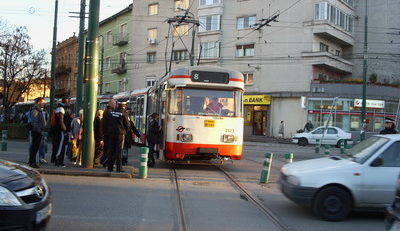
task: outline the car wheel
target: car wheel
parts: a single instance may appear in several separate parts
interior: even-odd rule
[[[340,148],[340,145],[343,140],[339,140],[336,145],[336,148]],[[344,147],[348,146],[347,145],[347,141],[345,139],[344,141]]]
[[[342,188],[335,186],[331,186],[321,189],[317,194],[314,199],[312,206],[313,213],[318,217],[324,220],[331,221],[338,221],[342,220],[347,217],[350,212],[352,205],[352,200],[350,194]]]
[[[308,144],[308,140],[305,138],[300,138],[298,141],[298,145],[301,146],[306,146]]]

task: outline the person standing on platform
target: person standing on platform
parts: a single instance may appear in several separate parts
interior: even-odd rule
[[[68,98],[63,98],[61,102],[59,103],[57,107],[53,112],[51,119],[51,124],[53,132],[53,140],[54,138],[51,160],[51,162],[58,166],[65,167],[64,163],[65,147],[68,143],[67,136],[67,127],[65,119],[66,115],[66,111],[65,108],[69,105],[67,105],[69,101]]]
[[[103,151],[103,155],[100,160],[100,162],[105,168],[107,165],[108,158],[109,156],[109,147],[110,131],[114,129],[111,125],[111,112],[115,110],[116,104],[115,100],[111,99],[108,103],[108,105],[103,114],[102,126],[103,128],[103,140],[104,144]]]
[[[155,146],[156,144],[160,144],[160,138],[161,134],[160,127],[158,123],[159,118],[159,114],[155,113],[152,113],[149,117],[150,122],[149,123],[147,139],[148,144],[149,148],[148,159],[148,166],[150,167],[154,167],[155,163],[155,156],[154,158]]]
[[[125,109],[126,107],[126,102],[119,102],[118,108],[114,111],[110,112],[109,118],[110,120],[110,128],[109,135],[110,135],[109,140],[109,150],[108,171],[111,172],[113,171],[114,162],[116,165],[116,172],[123,172],[121,165],[121,160],[122,150],[124,143],[125,136],[129,129],[129,122],[128,115]]]
[[[98,111],[97,109],[96,116],[94,122],[94,129],[95,145],[94,165],[98,165],[100,164],[100,160],[103,155],[104,149],[104,136],[102,123],[103,117],[103,110],[99,109]]]
[[[35,99],[35,105],[30,112],[32,129],[31,130],[30,134],[31,138],[31,143],[29,153],[29,161],[28,163],[30,167],[37,168],[39,167],[36,162],[36,155],[39,149],[46,126],[46,122],[43,114],[43,110],[45,103],[45,101],[43,97],[38,97],[40,98]]]

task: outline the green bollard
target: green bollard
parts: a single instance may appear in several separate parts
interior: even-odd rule
[[[347,144],[346,149],[351,149],[352,148],[352,144]]]
[[[345,141],[343,140],[341,140],[340,145],[340,153],[343,154],[345,153]]]
[[[261,171],[260,183],[268,183],[269,179],[270,171],[272,163],[273,153],[266,153],[265,156],[265,160],[264,160],[262,172]]]
[[[318,139],[316,139],[315,153],[319,153],[320,151],[320,140]]]
[[[140,150],[140,161],[139,174],[139,178],[143,179],[147,178],[148,167],[147,166],[148,156],[149,148],[145,147],[141,147]]]
[[[1,150],[3,151],[7,151],[7,142],[8,134],[8,130],[2,130],[2,135]]]
[[[287,163],[292,163],[293,161],[294,154],[292,153],[286,153],[285,155],[285,159]]]
[[[326,144],[325,146],[325,150],[324,154],[326,155],[330,155],[330,145]]]

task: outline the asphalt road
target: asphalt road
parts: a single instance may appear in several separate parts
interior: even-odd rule
[[[179,230],[179,217],[178,206],[170,169],[168,165],[158,163],[156,168],[149,170],[149,179],[144,180],[136,179],[129,179],[56,176],[52,175],[44,175],[53,192],[53,216],[49,225],[50,230]],[[236,178],[286,225],[291,230],[306,231],[333,231],[356,230],[371,231],[384,230],[383,223],[384,215],[380,213],[352,213],[347,220],[339,222],[327,222],[316,219],[308,209],[300,207],[288,200],[280,193],[277,183],[280,168],[285,162],[283,155],[287,152],[294,152],[295,161],[305,159],[320,157],[324,154],[315,154],[313,147],[299,147],[295,145],[275,145],[256,143],[248,143],[245,147],[244,159],[233,164],[227,164],[222,167]],[[276,226],[260,213],[256,207],[243,198],[238,190],[226,181],[225,177],[214,167],[192,165],[190,166],[178,166],[177,171],[181,191],[186,224],[189,230],[278,230]],[[258,184],[264,153],[273,152],[274,156],[272,173],[269,184]],[[132,164],[137,166],[136,157],[131,157]],[[131,153],[138,153],[136,149]]]

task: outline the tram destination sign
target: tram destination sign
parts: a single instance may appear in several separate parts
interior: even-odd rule
[[[219,72],[199,71],[192,71],[191,76],[191,80],[194,82],[216,83],[221,83],[225,84],[229,83],[229,73]]]

